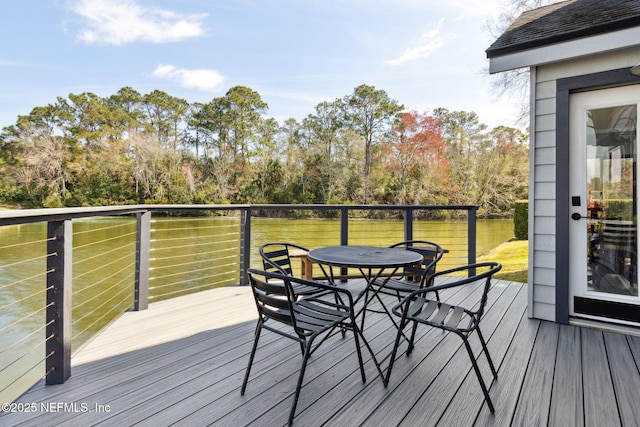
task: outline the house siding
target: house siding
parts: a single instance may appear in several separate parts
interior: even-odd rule
[[[530,268],[533,278],[529,304],[529,316],[536,318],[548,320],[555,320],[555,287],[553,278],[555,266],[555,174],[555,80],[546,81],[540,77],[538,67],[532,71],[531,75],[534,80],[532,84],[536,95],[534,99],[535,110],[532,120],[533,135],[534,143],[530,145],[533,149],[532,163],[533,167],[533,220],[532,241],[529,248],[533,253]]]
[[[558,63],[537,66],[531,68],[532,108],[531,128],[532,144],[531,164],[532,168],[532,186],[530,203],[533,207],[530,214],[529,275],[530,290],[529,297],[529,317],[553,321],[563,321],[558,318],[557,304],[566,304],[566,301],[557,302],[557,260],[556,229],[566,221],[558,221],[556,208],[557,186],[568,186],[569,182],[557,182],[556,104],[557,80],[628,67],[640,63],[640,49],[624,49]],[[566,290],[569,283],[562,283]],[[563,169],[568,166],[560,165]]]

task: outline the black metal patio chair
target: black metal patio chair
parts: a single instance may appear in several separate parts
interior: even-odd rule
[[[296,244],[285,242],[269,242],[260,246],[259,253],[263,262],[263,267],[264,271],[269,272],[278,273],[290,276],[294,276],[291,260],[291,254],[295,253],[299,254],[308,252],[309,249]],[[312,295],[319,291],[315,288],[296,283],[292,283],[296,296],[301,296]]]
[[[283,274],[250,269],[248,273],[259,316],[255,332],[254,340],[240,393],[244,395],[262,329],[269,330],[299,343],[303,358],[287,424],[292,425],[308,359],[335,329],[351,330],[353,333],[362,381],[366,383],[366,379],[359,339],[363,340],[372,355],[372,350],[356,325],[352,296],[350,292],[339,287],[313,282]],[[313,296],[297,299],[293,289],[294,284],[316,289],[322,292]],[[346,304],[332,302],[331,299],[346,301]],[[321,298],[332,294],[335,298]],[[281,325],[270,326],[270,321]],[[281,324],[290,326],[282,330]],[[275,285],[270,279],[274,279],[279,282]]]
[[[476,331],[494,378],[497,379],[497,373],[480,329],[480,322],[484,312],[492,276],[502,268],[501,264],[494,262],[487,262],[473,264],[438,272],[431,276],[426,287],[417,290],[407,295],[401,303],[392,308],[392,313],[401,318],[384,383],[385,387],[388,385],[398,347],[403,335],[403,330],[408,324],[412,324],[412,330],[407,351],[408,356],[413,350],[416,331],[418,324],[423,324],[457,334],[462,339],[490,411],[494,413],[494,407],[489,395],[488,390],[480,372],[476,359],[469,343],[468,338],[472,332]],[[451,305],[441,301],[427,298],[428,293],[451,288],[475,284],[483,286],[480,302],[468,308]],[[459,275],[461,272],[467,275],[450,281],[444,284],[435,286],[435,280],[439,277],[446,275]]]
[[[441,246],[433,242],[424,240],[409,240],[394,244],[388,247],[414,251],[423,255],[423,261],[418,264],[404,268],[400,276],[384,277],[379,277],[370,284],[366,291],[365,300],[370,301],[374,296],[368,296],[371,291],[378,301],[382,309],[367,307],[366,310],[372,312],[385,313],[395,322],[389,309],[379,294],[395,295],[399,301],[408,294],[418,289],[425,287],[429,283],[429,279],[436,271],[437,262],[442,258],[445,251]],[[363,315],[360,328],[363,329],[365,317]],[[436,291],[436,298],[439,299],[439,295]]]
[[[442,258],[445,251],[441,246],[434,242],[423,240],[408,240],[388,246],[391,248],[396,248],[414,251],[423,255],[423,261],[419,264],[413,266],[405,267],[400,277],[393,277],[389,278],[381,277],[376,280],[372,285],[374,287],[380,287],[379,293],[396,295],[399,301],[406,295],[414,291],[427,285],[429,277],[435,273],[437,263]]]

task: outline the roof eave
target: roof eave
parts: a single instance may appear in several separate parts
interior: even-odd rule
[[[594,36],[580,38],[562,42],[519,50],[509,53],[490,57],[489,73],[492,74],[515,69],[541,65],[557,62],[623,49],[640,47],[640,26],[638,26],[614,32],[601,33]]]
[[[561,34],[551,37],[542,38],[497,48],[489,47],[486,51],[487,58],[491,59],[500,56],[521,52],[527,50],[543,47],[582,38],[591,37],[599,35],[623,30],[640,26],[640,16],[635,16],[627,19],[616,21],[603,25],[585,28],[580,30]]]

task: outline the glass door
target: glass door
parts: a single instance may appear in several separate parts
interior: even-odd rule
[[[570,107],[571,135],[570,183],[572,220],[570,224],[571,247],[570,262],[570,313],[575,316],[602,319],[624,323],[640,323],[640,302],[638,289],[637,180],[638,103],[640,96],[639,88],[625,87],[571,95]]]

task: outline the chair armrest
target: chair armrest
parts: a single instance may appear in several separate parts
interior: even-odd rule
[[[463,266],[441,271],[434,274],[430,277],[427,286],[416,290],[405,296],[401,302],[392,308],[395,314],[400,315],[398,309],[407,303],[407,309],[409,303],[417,298],[426,299],[422,296],[429,292],[434,292],[442,290],[461,286],[481,280],[489,278],[502,268],[501,264],[496,262],[484,262]],[[488,270],[482,272],[471,276],[463,277],[451,282],[436,286],[432,286],[436,277],[463,271],[473,271],[483,268],[488,268]]]
[[[326,291],[319,295],[314,294],[313,297],[316,298],[319,296],[337,293],[346,297],[349,302],[349,306],[353,308],[353,297],[350,291],[342,287],[336,285],[332,285],[285,275],[276,273],[270,273],[268,276],[281,280],[290,282],[292,284],[303,285],[309,287],[317,288],[319,291],[322,290]]]

